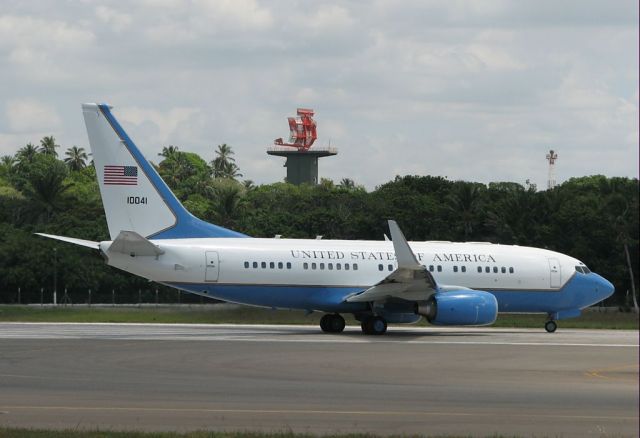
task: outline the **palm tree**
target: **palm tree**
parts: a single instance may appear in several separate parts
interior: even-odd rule
[[[448,202],[448,208],[453,214],[459,218],[465,240],[472,236],[474,223],[476,220],[476,216],[480,209],[480,192],[477,185],[471,183],[461,182],[449,197]]]
[[[221,144],[215,152],[216,156],[217,155],[211,163],[213,171],[214,178],[228,178],[235,179],[243,176],[239,171],[239,167],[236,165],[235,160],[232,156],[234,153],[231,147],[225,143]]]
[[[40,144],[40,151],[42,154],[49,155],[56,157],[58,156],[56,149],[59,145],[55,143],[55,138],[52,136],[46,136],[41,139]]]
[[[164,157],[166,159],[176,158],[175,157],[177,153],[178,153],[179,149],[177,146],[170,145],[168,146],[163,147],[162,152],[157,155]]]
[[[339,184],[339,188],[340,187],[347,189],[351,189],[355,188],[355,183],[353,179],[349,178],[342,178],[342,179]]]
[[[0,164],[5,167],[7,168],[11,168],[12,167],[16,164],[17,160],[14,156],[9,155],[5,155],[0,158]]]
[[[246,190],[243,185],[232,179],[224,178],[217,178],[208,188],[208,196],[212,199],[213,207],[212,215],[214,220],[220,225],[231,228],[235,225],[235,220],[244,197]]]
[[[82,147],[74,146],[66,150],[65,155],[68,157],[63,160],[68,165],[71,170],[77,171],[82,169],[86,167],[86,160],[88,159],[88,155]]]
[[[19,164],[28,164],[33,162],[37,153],[38,153],[38,148],[31,143],[29,143],[23,147],[24,148],[19,149],[16,155],[16,158]]]

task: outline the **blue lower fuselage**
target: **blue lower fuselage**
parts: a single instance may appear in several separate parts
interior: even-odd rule
[[[274,308],[312,310],[342,313],[356,313],[368,311],[369,307],[367,303],[346,303],[345,298],[366,288],[360,287],[338,287],[291,285],[230,285],[215,283],[167,283],[167,285],[190,292],[213,298],[236,303]],[[612,285],[596,273],[589,274],[576,274],[559,290],[534,291],[530,290],[486,290],[495,296],[498,302],[500,312],[545,313],[555,315],[556,319],[577,316],[580,309],[596,303],[611,293]]]

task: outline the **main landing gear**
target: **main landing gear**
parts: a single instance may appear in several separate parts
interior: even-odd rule
[[[383,317],[379,316],[367,316],[362,319],[361,324],[361,328],[364,334],[371,335],[383,335],[387,330],[387,322]]]
[[[320,321],[320,326],[323,332],[330,333],[340,333],[344,330],[345,326],[345,320],[341,315],[337,314],[325,314]]]
[[[552,333],[556,331],[557,327],[557,323],[553,320],[550,320],[545,323],[545,329],[548,333]]]

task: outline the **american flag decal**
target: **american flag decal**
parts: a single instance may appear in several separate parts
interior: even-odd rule
[[[108,165],[104,165],[104,177],[103,181],[105,185],[137,185],[138,181],[137,177],[138,175],[138,168],[134,166]]]

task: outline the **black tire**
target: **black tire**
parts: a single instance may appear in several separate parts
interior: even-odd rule
[[[327,315],[330,316],[330,317],[328,326],[330,330],[328,330],[332,333],[339,333],[343,332],[344,329],[346,324],[344,319],[341,315],[337,314],[332,314],[334,315]]]
[[[376,317],[371,318],[368,325],[369,326],[370,334],[375,335],[382,335],[386,333],[387,329],[387,323],[385,319],[379,316],[374,316]]]
[[[323,332],[328,333],[330,332],[330,326],[331,316],[333,315],[328,314],[324,314],[326,315],[323,315],[320,321],[320,327]]]
[[[361,329],[363,333],[367,335],[371,334],[370,321],[374,318],[371,316],[365,316],[361,321]]]
[[[555,321],[551,320],[545,323],[545,329],[548,333],[552,333],[556,331],[557,327],[557,323]]]

